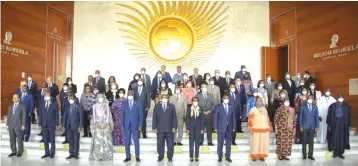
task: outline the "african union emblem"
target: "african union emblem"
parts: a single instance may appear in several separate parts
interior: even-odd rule
[[[123,26],[119,30],[126,33],[122,37],[126,40],[125,44],[129,46],[129,50],[141,61],[152,63],[159,63],[172,64],[181,63],[184,65],[198,65],[206,61],[219,45],[225,29],[227,15],[224,14],[228,7],[224,2],[192,1],[168,1],[164,2],[160,1],[151,1],[147,2],[133,2],[133,5],[116,4],[131,12],[122,12],[118,13],[125,19],[117,22]]]

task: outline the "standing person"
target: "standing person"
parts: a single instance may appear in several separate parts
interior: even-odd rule
[[[187,84],[188,81],[190,81],[188,76],[187,73],[183,73],[183,78],[179,81],[179,85],[181,89],[185,88]]]
[[[219,92],[220,97],[217,104],[221,103],[221,96],[223,95],[225,87],[226,82],[224,78],[220,76],[220,72],[219,70],[215,70],[215,76],[211,78],[213,79],[210,80],[214,81],[214,86],[215,84],[218,88],[219,86],[220,94]]]
[[[59,127],[59,116],[58,107],[56,102],[51,101],[51,95],[52,94],[49,93],[45,94],[45,102],[39,107],[41,107],[41,111],[39,125],[42,130],[43,134],[45,151],[45,155],[40,158],[48,158],[46,157],[54,158],[56,146],[55,141],[55,137],[56,125],[58,129]],[[49,144],[51,144],[51,150],[49,150]]]
[[[300,89],[300,83],[302,79],[303,82],[303,86],[305,82],[304,78],[303,78],[301,73],[297,73],[296,79],[295,82],[296,88],[296,92],[297,94],[297,89]]]
[[[313,158],[314,142],[314,133],[318,131],[319,121],[318,110],[317,106],[313,104],[313,97],[314,96],[310,95],[307,98],[307,103],[303,104],[300,109],[300,119],[299,117],[300,123],[300,129],[302,133],[303,131],[302,143],[302,147],[303,159],[306,159],[307,155],[306,150],[306,146],[308,140],[309,147],[309,151],[308,158],[312,160],[316,160]]]
[[[68,85],[67,83],[64,83],[62,87],[62,89],[59,95],[60,102],[61,108],[60,107],[61,113],[61,121],[62,121],[64,116],[66,112],[65,113],[66,109],[66,106],[70,104],[69,103],[68,88],[69,90]],[[64,131],[61,136],[66,136],[66,134]],[[67,137],[65,139],[66,141],[65,142],[67,143]]]
[[[316,100],[320,98],[322,95],[320,91],[315,90],[315,84],[313,83],[311,83],[309,87],[308,94],[313,96],[313,99],[315,103],[316,101]]]
[[[169,102],[174,105],[176,113],[177,122],[177,126],[176,131],[174,134],[174,145],[181,146],[183,146],[183,144],[181,143],[183,135],[183,130],[185,118],[187,110],[187,108],[186,97],[182,94],[179,86],[176,86],[175,90],[175,94],[170,97]]]
[[[93,113],[91,121],[91,126],[90,128],[93,135],[92,139],[91,140],[91,147],[92,147],[90,151],[89,160],[102,161],[114,160],[113,159],[113,148],[112,139],[113,121],[109,106],[105,96],[101,93],[99,93],[96,97],[96,103],[93,108]]]
[[[72,81],[72,78],[71,77],[67,77],[65,84],[67,84],[69,89],[70,87],[72,89],[72,93],[75,95],[77,92],[77,88],[76,83],[75,85]]]
[[[34,99],[34,107],[37,108],[36,106],[37,100],[37,84],[34,80],[33,82],[32,76],[31,74],[27,74],[27,81],[28,79],[27,84],[28,91],[31,95],[32,93],[32,95]],[[35,124],[36,120],[35,112],[36,111],[32,112],[32,124]]]
[[[193,98],[192,99],[192,105],[188,106],[188,110],[186,113],[186,132],[189,136],[189,148],[190,152],[189,153],[190,161],[194,160],[193,155],[194,157],[194,148],[195,150],[195,161],[199,161],[199,151],[201,140],[201,138],[204,133],[204,116],[202,107],[199,106],[199,98],[195,97]]]
[[[215,104],[213,95],[207,92],[207,86],[206,84],[202,84],[201,87],[201,94],[200,92],[197,96],[199,100],[199,105],[202,109],[204,116],[204,126],[206,130],[207,134],[207,142],[209,146],[214,146],[214,144],[212,142],[213,122],[212,122],[214,107],[215,109]],[[204,135],[202,135],[200,145],[203,145],[204,139]]]
[[[193,84],[193,88],[195,88],[197,90],[201,89],[200,88],[201,82],[202,84],[203,79],[202,74],[201,76],[198,72],[198,68],[194,68],[194,74],[189,77],[190,81],[191,79]]]
[[[301,140],[302,135],[302,131],[300,129],[300,122],[301,122],[299,118],[300,118],[300,112],[302,105],[304,105],[307,101],[308,97],[307,93],[308,94],[307,90],[304,86],[301,91],[301,94],[296,98],[295,103],[295,109],[296,121],[297,123],[295,127],[296,132],[295,133],[295,143],[297,144],[301,144],[302,142],[302,138]]]
[[[106,92],[105,90],[106,93],[110,91],[111,89],[111,85],[114,84],[118,84],[116,82],[116,78],[114,76],[110,76],[108,80],[106,86],[105,84],[106,88]]]
[[[119,90],[119,98],[114,101],[110,108],[112,115],[113,121],[114,127],[113,125],[113,130],[112,134],[113,138],[113,145],[116,146],[124,146],[125,144],[124,133],[122,129],[122,123],[121,114],[122,114],[124,110],[123,109],[124,103],[125,103],[127,99],[125,96],[125,89],[121,88]]]
[[[163,79],[161,82],[161,87],[157,89],[157,93],[156,91],[157,97],[156,95],[155,103],[158,103],[161,97],[161,95],[165,94],[169,96],[168,97],[172,96],[172,94],[173,94],[171,89],[168,86],[168,82],[167,84],[166,80]]]
[[[245,89],[246,96],[247,100],[251,95],[252,97],[252,91],[254,88],[253,89],[253,84],[251,80],[249,78],[248,74],[244,74],[242,81],[242,85],[244,85]]]
[[[70,89],[67,89],[67,93],[66,96],[62,101],[61,106],[61,120],[62,124],[64,124],[64,120],[63,116],[65,115],[67,110],[69,110],[70,105],[69,100],[70,100],[70,96],[75,95],[72,92],[72,88],[68,88]],[[65,136],[65,141],[61,143],[63,144],[67,144],[68,142],[68,140],[66,132],[66,128],[64,128],[64,132],[63,132],[62,136]],[[79,105],[79,102],[75,96],[76,100],[75,99],[77,105],[78,103]]]
[[[146,121],[149,109],[150,109],[151,100],[150,95],[150,88],[145,86],[144,85],[144,81],[141,77],[138,81],[138,87],[137,87],[133,90],[134,92],[134,97],[136,101],[139,100],[142,106],[143,117],[142,128],[141,130],[143,138],[147,138],[147,133],[146,131],[147,123]]]
[[[280,98],[280,91],[283,90],[285,94],[285,98],[288,98],[288,95],[286,90],[284,89],[283,88],[281,83],[278,83],[277,86],[277,88],[273,90],[271,96],[270,101],[272,105],[274,105],[274,101]],[[274,110],[278,109],[276,108],[277,109],[272,109]]]
[[[93,85],[98,88],[100,94],[101,93],[105,93],[106,87],[105,83],[105,79],[104,78],[100,76],[100,71],[98,70],[95,71],[95,76],[93,81]]]
[[[329,108],[327,118],[328,132],[329,130],[328,137],[328,150],[334,152],[333,157],[337,157],[337,156],[342,159],[346,158],[343,156],[345,149],[350,149],[349,136],[349,129],[350,129],[352,125],[351,112],[348,103],[343,102],[344,98],[343,94],[338,94],[337,97],[337,102],[332,104]]]
[[[195,88],[191,86],[193,85],[191,80],[189,80],[186,85],[186,87],[182,90],[182,94],[185,96],[187,105],[189,107],[191,104],[192,106],[192,98],[196,96],[197,94],[197,92]]]
[[[56,98],[57,96],[58,94],[59,96],[59,90],[58,85],[53,82],[53,80],[51,76],[48,76],[46,81],[48,86],[48,88],[50,91],[51,96],[52,98]]]
[[[262,96],[264,106],[267,108],[268,108],[268,101],[269,101],[268,97],[268,93],[266,89],[264,87],[264,80],[260,80],[257,85],[257,92],[262,95],[259,96]]]
[[[11,152],[12,153],[7,156],[11,157],[14,156],[21,157],[23,153],[24,147],[23,143],[25,126],[26,119],[27,115],[26,112],[26,108],[24,104],[20,104],[19,99],[19,95],[14,93],[13,98],[13,104],[8,107],[7,121],[6,122],[7,129],[9,133]],[[18,150],[17,152],[16,141],[17,140],[18,146]]]
[[[247,74],[248,78],[248,80],[252,81],[251,80],[250,71],[249,73],[246,69],[246,66],[244,65],[241,66],[241,71],[236,72],[235,74],[235,78],[240,78],[242,81],[244,79],[244,75]]]
[[[34,98],[31,93],[28,93],[27,90],[28,90],[26,85],[25,85],[23,86],[22,87],[22,92],[20,100],[20,103],[24,105],[25,107],[27,116],[26,117],[25,127],[24,140],[26,142],[28,142],[29,139],[31,134],[31,117],[34,110],[34,105],[35,103]]]
[[[267,74],[266,76],[266,80],[264,82],[264,88],[265,88],[267,92],[267,96],[268,106],[267,108],[269,115],[273,113],[271,112],[274,112],[273,107],[271,101],[272,92],[274,91],[275,87],[275,83],[270,74]]]
[[[121,128],[122,130],[125,134],[125,145],[126,157],[124,161],[125,162],[127,162],[131,160],[130,147],[131,139],[132,141],[131,137],[133,137],[133,140],[135,149],[135,153],[136,161],[139,162],[140,160],[139,136],[139,132],[140,132],[142,128],[143,116],[143,109],[140,100],[134,100],[134,93],[131,89],[128,92],[128,100],[124,101],[122,105],[121,113],[120,114]]]
[[[140,78],[142,79],[143,83],[144,86],[148,88],[147,89],[151,90],[151,79],[149,75],[147,74],[146,73],[146,68],[142,68],[141,71],[141,76]]]
[[[273,110],[274,108],[273,112],[269,112],[270,121],[273,122],[274,122],[274,118],[277,110],[284,104],[284,100],[288,98],[287,93],[286,95],[285,90],[281,90],[279,93],[279,98],[276,98],[273,103]]]
[[[157,93],[158,88],[160,88],[161,87],[162,75],[161,71],[158,71],[153,79],[151,89],[151,99],[155,101],[155,104],[157,104],[156,102],[156,98],[158,94]]]
[[[138,80],[141,78],[139,73],[135,73],[133,77],[133,79],[130,83],[128,87],[128,90],[132,90],[136,88],[138,85]]]
[[[223,96],[223,102],[215,107],[214,122],[214,128],[216,133],[217,131],[218,135],[218,143],[217,150],[218,158],[218,162],[222,161],[223,154],[222,149],[223,149],[224,141],[225,139],[226,147],[226,152],[225,157],[227,162],[233,162],[230,158],[231,150],[232,137],[232,133],[235,132],[236,124],[236,118],[235,111],[233,106],[229,105],[229,97],[226,93]]]
[[[216,105],[221,103],[221,97],[220,93],[221,94],[219,86],[215,85],[214,80],[214,78],[210,78],[209,83],[207,90],[207,92],[213,95],[214,99],[215,106]]]
[[[23,80],[23,81],[20,82],[20,87],[15,89],[15,94],[18,94],[20,98],[22,95],[22,87],[25,86],[27,87],[27,82]]]
[[[233,145],[237,145],[235,139],[236,141],[236,133],[239,133],[241,129],[241,123],[242,115],[241,99],[239,95],[235,92],[236,89],[234,84],[232,83],[229,88],[230,90],[229,94],[228,92],[229,100],[229,104],[232,108],[234,112],[236,117],[234,117],[236,122],[234,127],[235,131],[232,134],[232,143]]]
[[[316,80],[310,75],[309,71],[305,71],[304,73],[304,77],[306,89],[307,87],[308,89],[311,84],[316,82]]]
[[[290,106],[294,106],[295,92],[296,87],[295,83],[291,78],[290,74],[287,71],[285,74],[285,78],[281,80],[282,87],[286,90],[288,94],[288,98],[290,99]]]
[[[274,119],[276,139],[276,146],[277,144],[276,153],[277,155],[279,160],[288,160],[290,159],[286,157],[291,155],[292,145],[293,134],[294,130],[293,129],[296,123],[295,120],[295,113],[294,108],[290,107],[290,103],[288,98],[284,99],[284,104],[279,107],[275,114]]]
[[[161,103],[157,104],[154,109],[153,116],[152,127],[153,131],[157,134],[157,143],[158,161],[162,161],[164,158],[164,151],[165,141],[167,145],[167,157],[169,162],[172,162],[174,149],[174,138],[173,134],[174,134],[177,127],[177,120],[175,106],[169,103],[168,102],[169,95],[165,94],[162,95],[161,96]]]
[[[80,98],[80,105],[83,112],[83,123],[84,133],[83,137],[92,137],[92,135],[90,131],[90,122],[92,117],[92,113],[93,107],[94,106],[96,102],[94,93],[92,93],[92,88],[90,85],[86,85],[85,89],[85,93],[82,94]]]
[[[94,76],[90,75],[88,77],[88,83],[87,81],[84,85],[83,94],[86,90],[86,86],[89,85],[93,91],[94,86],[93,85],[93,77]]]
[[[326,143],[327,133],[328,127],[326,122],[327,120],[328,108],[329,110],[330,105],[336,102],[336,100],[335,98],[331,96],[331,93],[329,89],[327,89],[324,96],[320,97],[317,101],[317,105],[319,114],[319,129],[317,133],[317,139],[321,144],[325,144]]]
[[[64,116],[64,121],[63,126],[66,130],[67,138],[69,142],[69,151],[70,155],[65,159],[71,159],[73,158],[78,159],[79,151],[79,142],[80,132],[82,127],[83,121],[83,112],[81,106],[74,100],[77,100],[73,93],[70,97],[69,101],[70,105],[65,109],[67,109]]]
[[[250,110],[256,106],[256,99],[258,95],[258,93],[256,89],[254,90],[253,91],[253,95],[251,96],[250,97],[247,101],[246,107],[245,118],[249,118],[248,117]]]
[[[168,83],[173,82],[172,78],[169,72],[166,72],[166,67],[167,66],[163,65],[161,67],[161,71],[160,69],[162,76],[162,78]]]
[[[297,87],[295,91],[296,93],[296,97],[300,95],[301,94],[301,90],[304,88],[306,88],[305,84],[305,80],[303,79],[301,79],[299,83],[296,87]]]
[[[43,81],[41,85],[41,88],[37,90],[36,95],[37,100],[35,105],[37,112],[36,111],[37,115],[37,121],[41,120],[40,119],[40,112],[41,114],[40,105],[45,101],[44,98],[46,93],[49,93],[49,89],[46,87],[48,87],[46,81]],[[42,136],[42,130],[38,135],[38,136]],[[43,142],[43,137],[42,139],[38,142]]]
[[[177,66],[177,72],[178,73],[174,74],[173,79],[173,83],[172,81],[173,85],[177,86],[175,85],[180,85],[180,82],[183,78],[183,74],[181,68],[181,66]]]
[[[242,84],[241,82],[241,78],[235,78],[235,93],[239,95],[241,102],[240,100],[241,106],[240,105],[241,109],[240,107],[241,112],[240,114],[241,118],[239,119],[237,119],[237,130],[239,133],[243,133],[241,125],[241,121],[242,122],[245,115],[246,109],[247,98],[246,97],[245,88]],[[235,136],[236,138],[236,133]]]
[[[257,97],[256,100],[256,106],[251,109],[249,113],[248,120],[248,129],[250,133],[250,155],[252,159],[252,161],[257,161],[255,160],[259,158],[262,162],[263,161],[267,158],[269,149],[269,135],[271,128],[271,127],[267,111],[265,107],[263,107],[263,101],[261,97]]]
[[[232,77],[231,79],[230,71],[226,71],[225,74],[225,79],[224,77],[225,81],[225,84],[223,84],[224,86],[224,93],[226,93],[230,92],[229,88],[230,84],[235,83],[234,79]]]
[[[112,83],[111,85],[111,89],[107,92],[105,94],[106,97],[108,102],[109,102],[109,106],[111,107],[112,103],[117,99],[119,98],[118,85],[116,83]]]

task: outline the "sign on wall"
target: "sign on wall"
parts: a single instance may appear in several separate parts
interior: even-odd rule
[[[10,31],[6,31],[4,35],[4,40],[2,40],[2,44],[0,45],[1,49],[0,53],[3,54],[14,56],[20,56],[22,55],[27,56],[29,55],[29,51],[28,50],[16,47],[14,47],[12,43],[13,35]]]
[[[349,55],[350,54],[353,52],[358,51],[358,43],[349,45],[347,46],[340,46],[338,45],[339,37],[337,34],[333,34],[331,38],[331,42],[329,45],[329,50],[324,51],[322,52],[314,53],[313,55],[313,59],[321,59],[323,60],[332,59]]]

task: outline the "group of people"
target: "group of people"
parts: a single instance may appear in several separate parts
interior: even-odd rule
[[[260,160],[264,161],[268,155],[269,147],[269,134],[271,130],[275,131],[277,148],[276,152],[279,160],[289,160],[293,141],[298,144],[302,144],[303,159],[307,159],[306,144],[309,144],[308,158],[314,160],[313,154],[314,136],[316,132],[319,143],[328,143],[328,150],[334,152],[334,157],[344,158],[343,154],[345,149],[349,149],[349,129],[352,125],[349,105],[344,100],[343,94],[337,94],[337,100],[330,95],[329,89],[323,94],[315,89],[315,80],[306,70],[303,77],[298,73],[296,80],[292,80],[288,72],[280,82],[275,82],[268,74],[265,80],[259,80],[255,89],[250,75],[243,64],[233,79],[229,71],[225,71],[225,77],[220,77],[220,70],[215,70],[215,76],[211,77],[210,73],[198,74],[198,69],[194,68],[194,74],[190,76],[186,73],[182,73],[181,66],[177,66],[177,73],[172,77],[163,64],[152,80],[143,67],[140,73],[135,73],[127,89],[119,88],[114,76],[109,77],[107,85],[99,70],[95,70],[95,76],[90,75],[79,98],[76,97],[77,87],[69,76],[63,85],[61,92],[50,76],[38,89],[31,75],[27,75],[28,80],[20,82],[20,88],[16,89],[13,98],[13,104],[9,106],[7,119],[12,153],[8,156],[21,156],[23,152],[23,140],[28,142],[30,135],[31,121],[37,120],[42,135],[45,148],[45,154],[42,158],[55,156],[55,130],[64,128],[65,143],[70,143],[69,155],[67,159],[78,158],[80,133],[83,127],[84,137],[92,137],[90,159],[98,161],[113,159],[113,146],[125,146],[126,157],[124,162],[131,161],[130,145],[134,144],[136,161],[140,161],[139,138],[147,139],[147,117],[152,99],[155,104],[153,112],[152,129],[157,135],[157,143],[158,161],[162,161],[164,157],[165,141],[167,146],[167,157],[169,162],[173,160],[174,146],[182,146],[183,133],[187,133],[189,137],[189,155],[190,161],[199,161],[199,148],[204,144],[204,133],[207,133],[207,146],[214,146],[212,139],[212,133],[217,133],[218,137],[217,153],[219,163],[223,158],[223,147],[225,142],[226,151],[225,160],[231,162],[231,145],[236,145],[236,133],[242,133],[241,122],[246,121],[250,137],[250,156],[253,161]],[[16,138],[18,142],[18,152],[16,146]],[[171,85],[175,88],[172,92]]]

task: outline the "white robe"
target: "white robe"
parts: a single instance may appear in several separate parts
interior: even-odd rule
[[[330,96],[328,98],[325,96],[321,96],[317,101],[317,105],[319,113],[319,117],[323,118],[319,125],[319,129],[317,133],[317,138],[319,142],[323,144],[326,143],[327,129],[327,125],[326,121],[329,107],[331,104],[336,102],[336,99]]]

